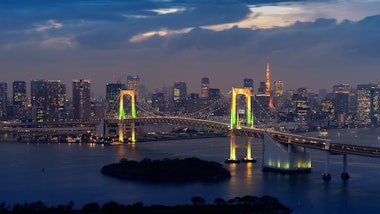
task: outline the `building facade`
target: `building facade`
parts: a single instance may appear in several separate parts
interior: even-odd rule
[[[77,120],[85,121],[90,119],[91,111],[91,105],[90,88],[91,84],[90,80],[85,80],[81,79],[79,80],[73,80],[73,89],[72,87],[73,97],[72,103],[73,109],[73,118]]]

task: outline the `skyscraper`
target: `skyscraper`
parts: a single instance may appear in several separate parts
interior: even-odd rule
[[[7,118],[7,114],[8,98],[7,87],[7,83],[5,82],[0,82],[0,119],[5,120]]]
[[[380,97],[380,91],[378,86],[373,84],[359,84],[357,87],[357,106],[358,104],[357,111],[358,118],[359,123],[364,124],[377,123],[378,120],[379,122],[380,116],[380,109],[379,105]]]
[[[277,97],[282,96],[284,92],[284,84],[283,80],[275,80],[274,83],[274,95]]]
[[[45,80],[32,80],[31,83],[31,96],[32,114],[32,118],[39,122],[43,123],[46,119],[48,104],[48,90],[47,81]]]
[[[134,90],[136,101],[140,99],[139,89],[140,87],[140,81],[139,76],[134,76],[128,75],[127,78],[127,89],[130,90]]]
[[[120,90],[126,90],[126,85],[119,82],[117,83],[107,83],[106,88],[106,98],[108,106],[107,111],[107,113],[113,115],[117,115],[119,110],[119,106],[118,99],[119,101]]]
[[[66,111],[65,107],[66,97],[66,85],[59,80],[31,80],[31,97],[32,111],[35,119],[39,122],[50,121],[54,121],[60,119],[64,119]]]
[[[181,109],[179,108],[185,107],[186,103],[187,95],[187,87],[185,82],[181,81],[177,81],[174,83],[173,90],[173,100],[175,111],[179,111]]]
[[[274,105],[278,110],[282,108],[285,102],[285,100],[283,96],[284,94],[284,84],[283,80],[275,80],[274,83],[274,94],[273,101]]]
[[[203,99],[208,97],[209,83],[209,78],[205,77],[201,79],[201,94],[200,98],[204,98]]]
[[[59,119],[63,119],[65,115],[65,111],[66,91],[66,85],[60,82],[62,81],[58,80],[47,80],[48,97],[47,98],[48,103],[47,104],[47,111],[46,109],[47,115],[47,119],[51,121],[57,120]]]
[[[13,117],[17,119],[25,119],[27,112],[27,105],[26,86],[26,82],[24,81],[14,81],[13,84],[13,97],[12,101],[13,107]]]
[[[341,84],[337,85],[334,85],[333,88],[334,97],[335,97],[334,107],[336,115],[337,118],[336,118],[339,123],[344,123],[345,121],[345,119],[349,112],[350,85],[348,84]]]
[[[80,79],[82,80],[73,80],[73,91],[72,89],[73,95],[73,115],[74,119],[83,120],[81,121],[90,119],[91,109],[90,87],[91,85],[90,80],[84,80]]]
[[[248,78],[244,78],[243,83],[243,87],[246,88],[250,88],[252,94],[254,91],[254,83],[253,79]]]

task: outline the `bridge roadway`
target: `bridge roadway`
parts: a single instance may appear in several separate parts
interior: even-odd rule
[[[233,134],[236,136],[245,136],[262,139],[264,138],[264,133],[267,132],[275,141],[285,144],[291,144],[307,148],[324,151],[330,151],[331,154],[346,154],[380,158],[380,147],[362,146],[338,143],[335,143],[328,139],[307,136],[289,133],[273,131],[268,129],[264,129],[242,126],[232,131],[230,129],[230,124],[226,123],[200,119],[177,117],[138,117],[134,118],[128,118],[123,121],[126,123],[155,124],[161,123],[185,125],[192,126],[209,128],[217,130],[227,134]]]

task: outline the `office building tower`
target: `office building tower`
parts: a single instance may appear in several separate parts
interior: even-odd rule
[[[66,110],[65,106],[66,98],[66,85],[59,80],[31,80],[31,97],[32,111],[35,119],[40,123],[48,121],[56,121],[60,119],[66,119]]]
[[[12,101],[13,109],[13,118],[18,119],[25,119],[27,114],[27,103],[26,86],[26,82],[24,81],[14,81],[13,84],[13,97]]]
[[[360,124],[368,124],[377,122],[379,119],[379,89],[377,85],[371,84],[361,84],[357,85],[357,119]]]
[[[285,103],[285,99],[283,95],[284,95],[284,84],[283,80],[275,80],[274,83],[274,90],[273,103],[275,107],[276,105],[277,110],[281,109],[284,105]]]
[[[210,88],[209,91],[208,95],[210,100],[217,100],[221,98],[221,96],[220,89],[216,88]]]
[[[32,114],[32,118],[41,123],[45,121],[46,119],[47,112],[48,106],[48,90],[47,81],[45,80],[32,80],[31,83],[31,96]]]
[[[266,83],[264,82],[260,82],[260,84],[258,90],[258,94],[261,95],[265,95],[266,85]]]
[[[46,108],[47,116],[47,120],[52,121],[56,121],[60,119],[64,119],[65,118],[65,114],[66,108],[65,110],[66,92],[66,85],[60,82],[62,81],[59,80],[47,80],[47,88],[48,92],[47,103],[47,110]]]
[[[198,93],[191,93],[187,100],[186,109],[187,112],[190,113],[194,113],[198,111],[199,111],[200,107],[200,98]]]
[[[279,96],[283,96],[284,92],[284,84],[283,80],[275,80],[274,83],[274,96],[279,97]]]
[[[155,111],[160,112],[165,112],[166,110],[166,103],[165,94],[160,92],[152,94],[152,107]]]
[[[335,113],[337,118],[336,119],[338,123],[344,123],[345,121],[345,119],[349,113],[349,109],[350,93],[350,88],[349,84],[338,84],[340,85],[335,85],[333,86],[334,100],[334,105]]]
[[[0,82],[0,119],[2,120],[6,120],[7,118],[7,112],[8,100],[7,83],[5,82]]]
[[[140,99],[139,89],[140,87],[140,81],[139,76],[134,76],[128,75],[127,78],[127,89],[130,90],[134,90],[136,102],[137,101]]]
[[[107,108],[107,114],[110,115],[117,115],[119,110],[119,102],[120,90],[126,90],[126,85],[119,82],[117,83],[107,83],[106,88],[106,98],[108,107]]]
[[[73,96],[73,115],[74,119],[85,121],[90,119],[91,108],[91,104],[90,89],[91,84],[89,80],[84,80],[80,79],[82,80],[73,80],[73,90],[72,88]]]
[[[244,78],[243,83],[243,87],[245,88],[249,88],[252,94],[254,93],[254,83],[253,79],[248,78]]]
[[[187,87],[185,82],[181,81],[177,81],[174,83],[173,90],[173,98],[174,110],[179,112],[180,108],[185,107],[186,103],[187,95]]]
[[[200,98],[204,99],[208,97],[209,83],[209,78],[205,77],[201,79],[201,94]]]

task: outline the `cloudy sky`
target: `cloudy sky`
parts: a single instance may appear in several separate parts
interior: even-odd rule
[[[265,65],[268,60],[271,65],[271,81],[278,79],[284,80],[286,89],[295,89],[299,87],[308,87],[315,92],[320,88],[331,90],[333,84],[348,83],[355,87],[358,83],[380,83],[380,0],[301,0],[295,1],[273,0],[32,0],[0,0],[0,81],[6,81],[10,85],[15,80],[26,80],[29,85],[31,79],[58,79],[67,84],[70,90],[72,79],[91,79],[94,95],[104,95],[106,83],[120,81],[125,82],[127,75],[139,75],[141,83],[151,91],[173,85],[174,81],[186,81],[189,92],[200,93],[200,78],[209,76],[211,87],[227,92],[232,87],[240,87],[243,83],[243,78],[253,78],[257,87],[265,78]]]

